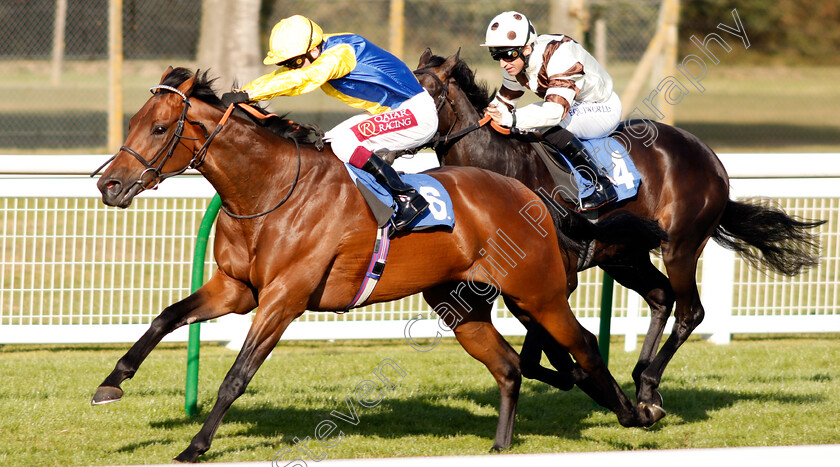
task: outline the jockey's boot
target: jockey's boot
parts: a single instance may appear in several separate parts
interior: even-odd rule
[[[396,171],[378,156],[372,153],[370,157],[364,164],[361,169],[373,175],[378,182],[390,190],[396,204],[396,214],[392,221],[395,231],[401,231],[429,207],[428,202],[412,187],[402,181]]]
[[[595,163],[594,158],[590,155],[585,147],[577,137],[572,137],[568,144],[558,150],[567,158],[583,176],[592,182],[595,186],[594,192],[586,198],[581,200],[581,210],[583,211],[596,209],[618,198],[612,183],[607,177],[601,168]]]

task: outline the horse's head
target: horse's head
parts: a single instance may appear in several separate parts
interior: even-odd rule
[[[164,74],[159,85],[151,87],[153,95],[130,120],[129,131],[124,144],[111,160],[97,184],[105,204],[122,208],[128,207],[136,195],[147,189],[155,189],[162,180],[184,172],[193,161],[196,150],[196,142],[207,137],[206,128],[200,123],[189,118],[190,101],[198,76],[183,68],[174,69],[170,67]]]
[[[454,102],[450,96],[450,78],[453,68],[458,64],[460,49],[456,54],[445,59],[434,55],[428,47],[421,56],[417,69],[414,72],[420,84],[434,98],[439,118],[440,131],[444,132],[455,118],[454,111]]]
[[[466,119],[474,119],[481,115],[490,101],[490,96],[484,83],[476,81],[474,73],[465,62],[459,58],[460,50],[447,58],[435,55],[428,48],[421,56],[415,73],[419,82],[435,100],[439,115],[440,129],[443,134],[451,130],[459,119],[466,124],[470,123]]]

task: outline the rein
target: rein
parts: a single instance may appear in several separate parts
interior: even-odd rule
[[[238,215],[233,213],[226,208],[223,203],[221,206],[224,212],[231,217],[238,219],[251,219],[263,216],[274,211],[284,204],[291,196],[296,186],[299,179],[301,168],[301,153],[299,144],[296,139],[292,138],[296,148],[298,162],[295,177],[285,197],[278,202],[275,206],[265,211],[256,214],[244,215]]]
[[[139,185],[141,191],[149,189],[156,190],[163,180],[182,174],[190,168],[196,169],[202,165],[212,142],[227,122],[236,105],[232,104],[227,108],[223,116],[212,133],[208,133],[207,129],[201,122],[192,120],[187,117],[187,113],[191,105],[189,98],[183,92],[171,86],[159,84],[151,87],[150,91],[155,95],[157,90],[162,89],[178,94],[183,100],[184,108],[176,124],[175,130],[170,138],[160,151],[149,161],[142,157],[138,152],[127,146],[121,146],[115,155],[110,158],[89,176],[93,177],[109,164],[123,151],[131,155],[143,165],[145,169],[131,186]],[[162,169],[165,164],[173,155],[179,143],[189,150],[189,148],[182,140],[198,141],[198,138],[185,137],[183,133],[186,123],[198,126],[204,131],[205,142],[194,154],[189,163],[181,169],[170,172],[162,173]],[[243,215],[234,214],[222,204],[221,208],[228,216],[238,219],[252,219],[266,215],[282,206],[291,196],[298,182],[301,169],[301,151],[298,141],[294,138],[290,138],[294,143],[297,151],[298,163],[294,181],[284,198],[273,207],[257,214]],[[274,115],[262,115],[247,104],[237,104],[241,109],[258,118],[265,119]],[[147,181],[143,180],[147,173],[153,177]],[[145,188],[150,183],[154,185],[150,188]]]

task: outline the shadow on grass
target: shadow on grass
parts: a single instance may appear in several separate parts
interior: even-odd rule
[[[167,439],[155,439],[151,440],[148,440],[129,443],[122,447],[116,450],[115,452],[120,453],[131,453],[140,449],[146,448],[150,446],[159,445],[168,445],[172,443],[172,441]]]
[[[796,146],[826,145],[840,145],[840,128],[820,125],[807,126],[775,123],[730,123],[696,122],[677,122],[676,126],[692,133],[702,140],[712,148],[718,147],[751,148],[758,146],[775,147],[781,152],[787,147]]]
[[[404,399],[388,398],[399,394],[388,393],[376,408],[365,408],[355,402],[357,424],[331,416],[333,410],[349,414],[345,401],[335,401],[315,409],[301,409],[264,403],[244,408],[233,406],[225,417],[225,423],[237,423],[241,427],[226,436],[243,437],[244,444],[236,443],[236,447],[215,449],[202,456],[202,460],[211,460],[229,452],[268,447],[278,450],[295,445],[293,439],[315,438],[314,429],[323,420],[331,420],[348,436],[374,437],[392,439],[429,435],[443,438],[470,435],[486,439],[487,449],[492,445],[498,417],[499,394],[495,388],[480,391],[466,390],[447,393],[444,399],[432,394],[422,394]],[[603,418],[591,416],[597,412],[608,417],[608,424],[620,427],[616,418],[577,389],[564,393],[539,383],[525,382],[519,404],[513,444],[514,448],[524,435],[540,435],[557,436],[571,440],[587,439],[582,433],[589,428],[604,425]],[[710,389],[688,389],[674,388],[666,391],[666,408],[685,425],[710,419],[712,413],[748,401],[774,402],[796,406],[825,400],[821,394],[789,395],[767,392],[735,392]],[[202,415],[192,419],[179,416],[149,424],[153,428],[167,430],[194,425],[196,433],[207,416],[211,402],[202,406]],[[120,451],[133,451],[158,441],[127,444]],[[467,402],[483,413],[477,414],[475,408],[454,407],[446,401]],[[615,449],[639,449],[639,445],[623,446],[616,440]],[[654,432],[668,426],[665,422],[651,428]],[[249,437],[264,438],[275,441],[248,440]],[[659,444],[654,442],[642,448],[657,448]],[[632,394],[632,386],[623,387],[627,394]]]

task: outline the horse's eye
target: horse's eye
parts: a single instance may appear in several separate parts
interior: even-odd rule
[[[162,135],[166,133],[167,129],[166,127],[161,125],[158,125],[154,127],[152,131],[153,135]]]

